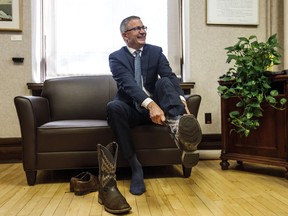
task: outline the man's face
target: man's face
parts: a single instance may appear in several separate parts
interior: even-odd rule
[[[135,20],[131,20],[128,24],[128,31],[122,33],[122,36],[128,47],[130,47],[135,49],[139,49],[144,46],[146,39],[146,31],[144,28],[142,21],[139,19],[133,19]],[[136,29],[133,29],[134,28]]]

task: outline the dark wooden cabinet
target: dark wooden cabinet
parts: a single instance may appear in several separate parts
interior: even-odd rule
[[[235,109],[236,98],[232,98],[228,99],[221,99],[221,112],[222,142],[221,161],[220,165],[223,170],[228,169],[229,165],[228,160],[235,160],[241,165],[244,161],[286,167],[285,177],[288,178],[288,116],[287,118],[288,110],[277,110],[271,107],[267,104],[263,105],[264,112],[263,116],[260,120],[260,126],[258,129],[251,131],[249,137],[240,137],[240,135],[234,132],[230,133],[233,127],[229,122],[229,112]],[[276,76],[270,77],[272,82],[272,88],[278,90],[279,94],[277,97],[285,97],[288,99],[288,75],[278,75]]]

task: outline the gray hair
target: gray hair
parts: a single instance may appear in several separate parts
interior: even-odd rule
[[[128,30],[128,23],[132,20],[136,19],[140,19],[140,17],[136,16],[130,16],[126,18],[121,22],[120,27],[120,32],[122,33]]]

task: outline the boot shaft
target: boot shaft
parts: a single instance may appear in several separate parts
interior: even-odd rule
[[[99,174],[99,181],[102,187],[104,187],[108,185],[114,185],[116,181],[116,172],[118,149],[118,145],[116,142],[112,142],[105,146],[98,144],[97,148],[98,154]]]

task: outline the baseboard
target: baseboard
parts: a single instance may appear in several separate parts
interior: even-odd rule
[[[200,160],[219,160],[220,158],[221,152],[220,148],[219,150],[198,150],[199,152],[199,156]]]
[[[202,140],[200,144],[198,145],[198,149],[201,150],[220,150],[221,148],[221,134],[203,134],[202,136]]]
[[[21,162],[22,160],[22,147],[21,138],[0,138],[0,163],[6,163]],[[203,134],[202,138],[202,142],[198,145],[198,149],[201,150],[220,150],[221,148],[221,134]]]
[[[0,138],[0,163],[4,163],[21,162],[22,160],[22,147],[21,138]]]

